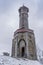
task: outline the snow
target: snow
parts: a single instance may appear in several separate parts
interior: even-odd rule
[[[13,58],[9,56],[6,56],[0,55],[0,65],[43,65],[38,62],[38,61],[26,59],[27,58]]]

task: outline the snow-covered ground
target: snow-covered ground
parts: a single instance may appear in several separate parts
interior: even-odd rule
[[[14,58],[7,56],[0,55],[0,65],[43,65],[41,64],[37,61],[33,60],[35,61],[23,58]]]

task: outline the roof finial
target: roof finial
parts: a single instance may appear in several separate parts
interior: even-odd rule
[[[23,5],[24,7],[24,2]]]

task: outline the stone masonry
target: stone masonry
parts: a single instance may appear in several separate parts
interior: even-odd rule
[[[12,52],[11,56],[13,57],[26,58],[33,60],[36,60],[37,59],[37,55],[35,42],[35,38],[34,31],[28,28],[28,15],[29,9],[25,6],[23,4],[23,6],[19,8],[19,29],[17,29],[14,33],[14,37],[12,41]]]

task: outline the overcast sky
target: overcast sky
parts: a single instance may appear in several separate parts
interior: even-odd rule
[[[7,52],[11,53],[12,41],[13,35],[15,30],[19,28],[19,15],[18,10],[23,4],[29,8],[29,16],[28,21],[29,19],[28,24],[29,22],[29,28],[34,30],[35,38],[36,43],[37,47],[39,47],[42,51],[43,49],[43,0],[0,0],[0,54],[4,53],[2,52]]]

